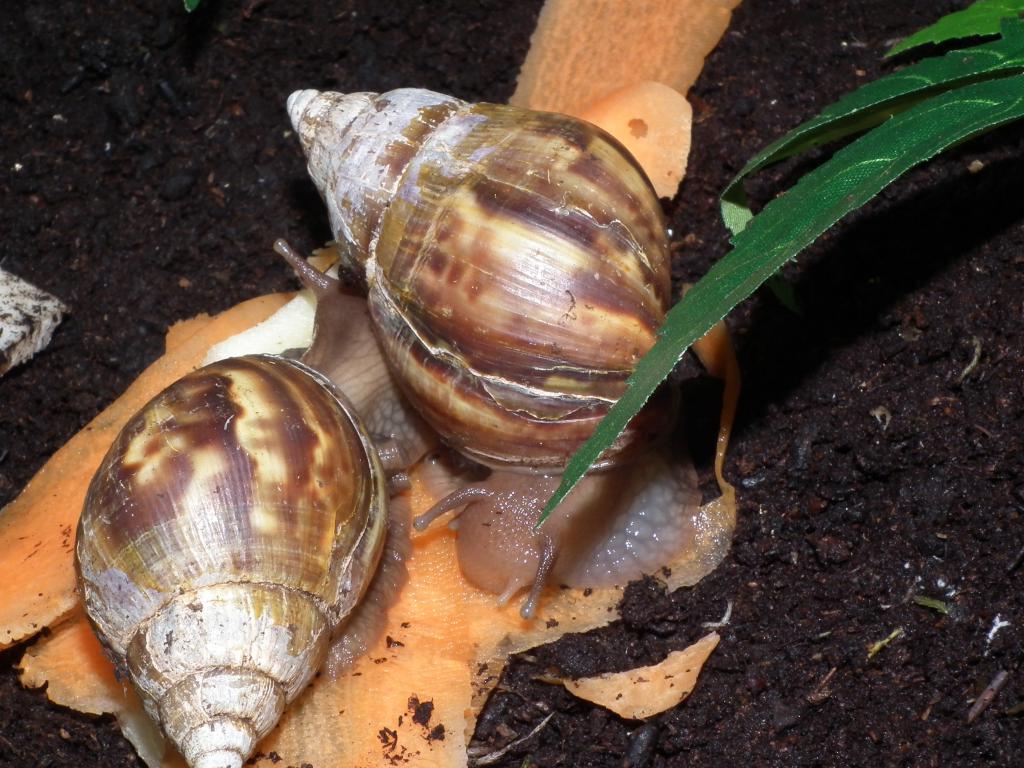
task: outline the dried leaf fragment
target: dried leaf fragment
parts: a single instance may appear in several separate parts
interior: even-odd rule
[[[710,633],[685,649],[670,653],[661,663],[616,673],[611,673],[575,680],[562,680],[563,684],[573,695],[604,707],[627,719],[643,719],[661,713],[677,705],[692,692],[701,669],[720,639],[718,633]]]

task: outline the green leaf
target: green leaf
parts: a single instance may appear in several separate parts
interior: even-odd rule
[[[1019,17],[1024,10],[1024,0],[979,0],[966,9],[946,15],[937,22],[909,36],[892,47],[884,56],[889,57],[926,44],[940,44],[948,41],[974,37],[994,35],[999,33],[1001,24],[1004,20]]]
[[[741,182],[748,176],[769,165],[809,149],[873,127],[924,99],[965,84],[1024,72],[1024,21],[1005,24],[1003,39],[924,61],[867,84],[830,105],[816,117],[792,130],[753,157],[730,183],[722,194],[721,209],[723,220],[733,234],[743,230],[751,217]]]
[[[920,606],[940,613],[944,615],[949,615],[950,611],[949,605],[940,600],[921,595],[913,596],[913,602]]]
[[[670,312],[654,346],[637,366],[621,399],[611,408],[594,433],[569,460],[561,484],[547,504],[538,523],[542,523],[642,407],[691,344],[788,261],[804,249],[835,222],[864,203],[907,170],[953,145],[1024,116],[1024,74],[970,85],[935,96],[899,114],[835,154],[830,160],[800,179],[789,192],[769,203],[734,239],[734,249],[713,266]]]
[[[196,10],[200,4],[201,0],[183,0],[185,9],[188,12],[192,12]]]

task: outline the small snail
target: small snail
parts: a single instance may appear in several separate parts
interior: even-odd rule
[[[425,90],[403,89],[382,94],[297,91],[288,98],[288,112],[308,160],[308,170],[324,200],[348,270],[365,280],[371,317],[389,365],[405,394],[451,448],[494,469],[487,479],[454,493],[417,521],[419,528],[447,509],[466,508],[460,521],[460,563],[474,583],[508,597],[533,583],[522,613],[532,615],[539,591],[549,573],[572,583],[588,568],[577,564],[571,550],[606,551],[617,535],[630,554],[612,557],[600,580],[593,565],[585,583],[621,582],[664,565],[666,548],[657,546],[651,555],[633,517],[653,515],[667,499],[673,506],[659,514],[670,525],[653,536],[679,542],[692,539],[696,512],[695,480],[687,458],[633,460],[672,426],[671,393],[640,414],[601,461],[611,473],[590,477],[538,536],[532,527],[564,464],[624,390],[626,378],[654,342],[670,303],[669,250],[661,207],[643,171],[617,141],[597,127],[571,117],[493,104],[473,104]],[[571,546],[560,542],[573,517]],[[589,530],[587,547],[579,542],[580,530]],[[622,560],[634,561],[634,568],[619,569]],[[599,518],[580,523],[582,513]]]
[[[193,768],[238,768],[330,655],[332,663],[345,664],[372,638],[381,608],[404,578],[402,507],[393,506],[388,532],[389,472],[397,469],[400,458],[394,450],[378,450],[356,411],[334,383],[312,364],[328,365],[329,338],[320,333],[301,361],[267,355],[250,355],[218,361],[182,377],[154,398],[124,426],[92,480],[78,528],[76,554],[79,587],[89,619],[116,667],[131,680],[146,710]],[[320,314],[351,309],[352,297],[322,295]],[[374,368],[374,361],[355,358],[358,373]],[[316,280],[317,272],[303,263],[304,278]],[[291,261],[298,261],[285,245],[277,245]],[[381,408],[385,417],[401,407]]]

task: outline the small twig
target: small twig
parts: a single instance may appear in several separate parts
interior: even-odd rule
[[[258,10],[267,5],[267,0],[252,0],[242,9],[242,18],[248,20]]]
[[[927,705],[920,715],[920,719],[923,723],[928,720],[935,704],[937,704],[941,699],[941,695],[937,693],[932,696]]]
[[[903,628],[898,628],[894,630],[885,638],[868,646],[868,651],[867,660],[871,659],[893,641],[905,634]]]
[[[470,758],[469,764],[473,766],[482,766],[494,764],[508,753],[522,744],[540,732],[550,721],[554,714],[553,712],[546,717],[534,728],[526,735],[511,742],[500,750],[481,756],[475,759]]]
[[[973,353],[972,358],[960,374],[957,380],[957,384],[962,384],[967,377],[976,369],[982,354],[982,344],[980,339],[976,336],[972,336],[971,341],[973,348]]]
[[[1010,563],[1006,571],[1008,575],[1011,574],[1019,568],[1024,560],[1024,546],[1021,549]]]
[[[837,671],[837,667],[832,667],[826,675],[810,694],[806,696],[808,702],[815,705],[820,704],[826,700],[831,695],[831,691],[826,687]]]
[[[0,747],[3,747],[4,751],[10,755],[15,755],[15,747],[7,738],[0,734]]]
[[[984,690],[978,697],[968,713],[967,718],[967,724],[971,723],[984,712],[1007,682],[1009,674],[1006,670],[1000,670]]]
[[[720,620],[716,622],[703,622],[701,626],[708,629],[717,629],[722,628],[728,625],[731,619],[731,615],[733,608],[733,601],[729,600],[724,614]]]

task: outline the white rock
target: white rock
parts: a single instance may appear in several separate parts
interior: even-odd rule
[[[49,344],[54,330],[67,310],[66,306],[55,297],[10,273],[0,269],[0,376],[17,365],[29,359]]]

